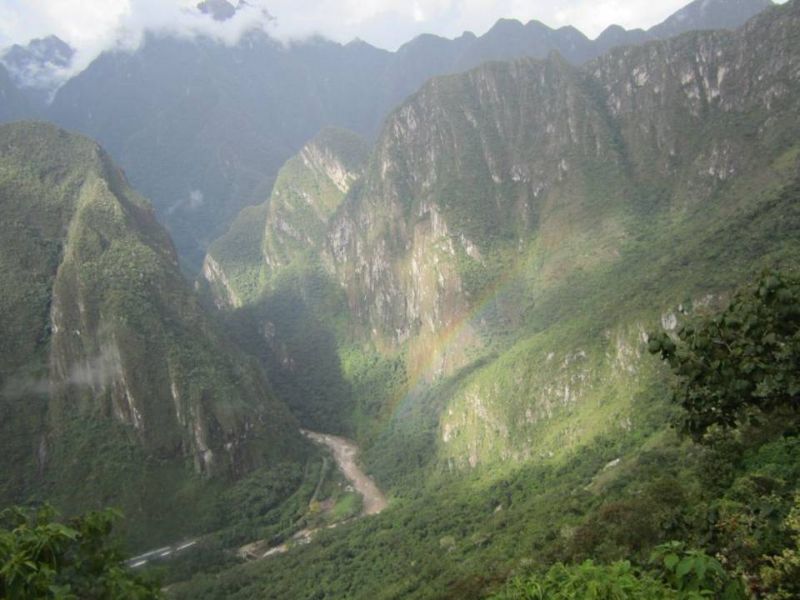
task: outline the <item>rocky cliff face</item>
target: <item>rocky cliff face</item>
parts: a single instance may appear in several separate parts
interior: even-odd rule
[[[796,133],[798,58],[795,48],[798,7],[794,3],[757,20],[737,33],[688,34],[673,40],[617,50],[579,69],[554,56],[543,62],[527,60],[485,66],[466,74],[433,80],[391,115],[378,142],[362,184],[336,217],[329,235],[329,251],[355,314],[368,321],[377,335],[397,346],[423,330],[442,331],[463,318],[480,298],[469,290],[465,279],[477,272],[488,281],[504,277],[501,269],[483,269],[499,251],[513,264],[534,253],[539,263],[535,277],[543,286],[554,277],[562,279],[576,269],[612,261],[642,211],[668,211],[709,199],[728,178],[757,171],[766,152],[774,156]]]
[[[318,254],[331,217],[338,208],[354,183],[361,175],[368,148],[366,142],[356,135],[344,130],[327,130],[323,131],[302,149],[298,156],[288,161],[281,171],[270,199],[264,239],[263,255],[266,264],[272,273],[286,266],[299,255],[305,253]]]
[[[354,133],[339,129],[324,129],[281,169],[270,197],[264,204],[247,209],[236,220],[227,234],[215,242],[204,262],[203,276],[210,285],[216,304],[221,307],[237,307],[256,300],[280,272],[294,264],[314,265],[320,262],[330,220],[355,182],[361,177],[368,148],[366,142]]]
[[[665,303],[717,294],[739,283],[742,274],[765,265],[788,264],[797,256],[793,191],[800,168],[797,149],[800,79],[797,37],[800,2],[770,9],[738,32],[689,33],[675,39],[615,50],[579,68],[559,57],[488,64],[464,74],[433,79],[389,116],[362,173],[330,220],[304,220],[314,228],[300,228],[273,213],[274,227],[264,229],[263,248],[274,244],[272,274],[282,273],[309,248],[315,256],[321,249],[328,276],[345,292],[348,314],[378,349],[401,356],[410,382],[444,382],[440,387],[411,389],[402,402],[427,404],[392,414],[437,415],[426,424],[391,416],[395,441],[435,429],[436,449],[428,436],[425,447],[455,468],[499,460],[549,457],[617,427],[630,428],[648,416],[640,401],[656,374],[646,360],[644,331],[658,320]],[[309,184],[296,178],[295,198],[304,198]],[[233,274],[234,259],[221,268]],[[278,201],[282,215],[294,213]]]
[[[796,223],[792,192],[800,169],[797,151],[800,78],[797,38],[800,3],[772,9],[736,33],[691,33],[672,40],[616,50],[578,69],[554,56],[543,62],[527,61],[489,65],[463,75],[433,80],[389,117],[362,181],[332,222],[328,248],[339,282],[347,291],[351,311],[370,325],[374,341],[391,348],[405,348],[411,376],[455,376],[436,400],[444,407],[435,422],[439,457],[452,469],[499,461],[547,459],[603,433],[640,426],[650,409],[640,400],[656,375],[646,357],[644,333],[667,298],[700,297],[735,284],[740,274],[767,264],[791,264],[798,251],[789,223]],[[475,358],[500,347],[497,357],[476,368]],[[410,433],[424,426],[392,423]]]
[[[337,217],[331,229],[329,250],[350,299],[352,311],[369,322],[374,332],[395,346],[422,331],[443,331],[459,319],[501,273],[493,263],[499,253],[514,255],[536,235],[541,246],[557,251],[555,239],[578,220],[597,220],[598,232],[615,205],[597,207],[580,191],[587,186],[594,170],[604,168],[609,181],[622,176],[621,158],[614,144],[613,131],[580,73],[555,55],[545,62],[527,61],[491,65],[461,76],[434,80],[391,116],[380,139],[361,187]]]
[[[300,447],[292,418],[284,406],[274,398],[258,368],[231,346],[203,310],[181,275],[175,251],[167,234],[156,221],[151,206],[129,188],[124,176],[96,144],[46,125],[23,124],[0,127],[0,200],[4,217],[0,237],[3,284],[0,367],[4,433],[14,432],[14,448],[30,456],[16,464],[13,451],[2,460],[10,481],[30,478],[30,473],[20,473],[35,454],[41,487],[74,468],[110,427],[150,462],[192,466],[169,485],[177,485],[192,472],[207,477],[235,477],[275,460],[297,456]],[[124,475],[110,467],[85,489],[94,490]],[[30,483],[10,489],[27,494],[38,485]]]

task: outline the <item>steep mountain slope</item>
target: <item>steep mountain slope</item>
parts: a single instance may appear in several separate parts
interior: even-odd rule
[[[577,70],[555,55],[543,62],[527,61],[489,65],[463,75],[433,80],[389,117],[358,194],[351,197],[332,228],[331,253],[343,271],[358,270],[342,278],[343,283],[355,285],[353,310],[398,343],[427,324],[448,325],[434,306],[458,306],[442,298],[463,288],[463,275],[483,267],[496,248],[517,248],[535,238],[544,276],[557,257],[562,271],[612,258],[632,217],[709,197],[732,175],[753,175],[766,152],[784,151],[795,129],[794,56],[785,48],[793,39],[788,26],[770,47],[759,29],[739,34],[689,35],[667,42],[620,50]],[[446,277],[440,260],[432,279],[449,281],[456,288],[438,289],[427,314],[412,303],[424,293],[415,287],[427,279],[418,269],[401,280],[399,264],[415,264],[415,237],[431,235],[440,242],[458,240],[447,263],[461,271],[460,277]],[[592,256],[579,257],[574,250],[566,250],[571,239],[592,249]],[[647,198],[653,188],[664,187],[663,198]],[[417,258],[432,256],[426,247]],[[491,278],[496,272],[486,271],[480,279]]]
[[[268,287],[277,272],[300,260],[317,263],[330,220],[354,182],[361,176],[368,151],[367,142],[349,131],[328,128],[322,131],[280,169],[270,198],[262,205],[247,208],[236,219],[228,232],[214,243],[205,260],[203,271],[205,279],[212,284],[217,303],[222,307],[237,307],[257,299]]]
[[[98,138],[125,167],[135,185],[151,198],[175,238],[182,255],[199,263],[210,241],[222,234],[241,207],[261,201],[267,196],[280,165],[328,122],[351,128],[375,113],[381,90],[372,84],[378,74],[374,66],[384,53],[371,47],[341,46],[319,40],[289,51],[263,35],[254,33],[232,49],[208,40],[192,41],[151,37],[136,54],[103,54],[89,69],[61,88],[49,115],[54,121]]]
[[[120,505],[129,512],[132,538],[145,545],[204,528],[213,512],[215,482],[239,478],[259,468],[301,460],[304,451],[292,416],[273,395],[258,367],[232,345],[205,313],[181,275],[172,242],[155,219],[151,206],[129,187],[124,176],[95,143],[43,124],[23,123],[0,127],[0,200],[4,217],[0,226],[0,270],[3,290],[0,323],[0,425],[4,442],[1,504],[47,497],[71,512],[100,504]]]
[[[501,354],[468,376],[443,404],[437,443],[451,466],[558,454],[604,431],[627,426],[635,401],[652,377],[640,365],[643,329],[669,302],[704,303],[735,283],[740,272],[765,263],[793,264],[798,240],[788,232],[795,216],[791,196],[781,195],[783,187],[794,185],[798,177],[797,116],[800,112],[800,57],[797,40],[800,6],[796,1],[760,17],[737,33],[703,33],[616,51],[577,70],[559,58],[488,65],[468,74],[432,80],[389,118],[358,192],[350,196],[331,227],[329,252],[353,314],[368,322],[378,345],[407,349],[411,380],[450,374],[495,350]],[[729,236],[749,215],[761,215],[744,229],[754,238],[744,247]],[[619,294],[621,280],[631,287]]]
[[[425,430],[421,457],[437,454],[451,467],[561,453],[611,428],[628,427],[635,402],[655,375],[641,365],[644,331],[664,310],[672,328],[679,312],[669,306],[708,305],[760,264],[792,264],[797,240],[789,234],[794,217],[791,196],[781,192],[796,183],[798,164],[798,3],[771,9],[738,32],[692,33],[671,40],[619,49],[578,69],[559,57],[490,64],[465,74],[433,79],[390,116],[360,179],[330,222],[322,263],[345,292],[350,322],[378,349],[402,357],[408,388],[403,392],[384,390],[382,416],[392,415],[391,433],[374,442],[373,466],[388,475],[416,431]],[[258,289],[257,279],[242,277],[235,258],[220,268],[216,280],[236,272],[238,289]],[[302,247],[281,246],[293,256],[318,253],[319,241],[305,241]],[[751,241],[742,246],[729,236],[744,222]],[[284,236],[273,227],[263,239],[266,248]],[[430,392],[430,384],[454,376],[453,384]],[[627,282],[624,298],[615,282]],[[275,264],[292,263],[284,254]],[[773,227],[787,235],[773,237]]]
[[[127,171],[134,185],[150,198],[176,241],[180,256],[198,269],[210,242],[221,235],[243,207],[260,202],[267,196],[279,168],[324,126],[343,127],[372,138],[388,112],[430,77],[471,68],[486,61],[527,56],[542,58],[555,50],[577,65],[599,55],[613,44],[640,42],[644,37],[641,32],[607,34],[595,43],[573,28],[553,30],[536,21],[525,25],[504,19],[482,37],[466,34],[453,41],[424,35],[391,54],[358,41],[344,46],[317,38],[285,47],[264,35],[252,32],[233,48],[206,39],[190,40],[150,36],[134,54],[106,53],[60,90],[46,116],[68,129],[80,131],[100,141]],[[735,14],[745,19],[748,12],[719,10],[716,2],[704,27],[723,14],[726,26],[736,24],[727,17]],[[752,12],[763,6],[762,0],[751,0]],[[683,19],[680,26],[694,27],[692,19]]]
[[[348,338],[352,324],[346,313],[346,302],[343,292],[322,266],[322,252],[330,219],[363,171],[368,150],[363,138],[345,130],[325,129],[282,167],[268,202],[245,209],[224,236],[215,242],[204,262],[203,273],[216,304],[222,308],[246,308],[235,315],[233,326],[252,354],[258,356],[267,367],[271,381],[281,398],[287,402],[306,427],[327,431],[348,432],[352,408],[351,391],[342,376],[335,340]]]
[[[390,116],[364,171],[330,222],[323,263],[346,294],[348,318],[363,325],[360,339],[337,338],[342,373],[354,392],[356,430],[370,472],[394,500],[379,517],[324,534],[313,543],[271,560],[243,565],[173,588],[175,598],[259,598],[267,587],[275,598],[478,598],[511,574],[548,567],[560,561],[628,559],[645,566],[653,546],[674,539],[735,559],[748,570],[766,555],[755,549],[795,502],[800,461],[797,427],[740,430],[703,447],[679,440],[669,428],[668,376],[647,352],[647,332],[662,327],[673,332],[687,317],[715,310],[735,287],[769,266],[796,271],[800,253],[800,43],[800,1],[767,10],[737,32],[704,32],[617,50],[578,69],[558,57],[485,65],[471,72],[432,80]],[[368,356],[367,369],[358,369],[358,351]],[[367,414],[372,427],[357,421]]]

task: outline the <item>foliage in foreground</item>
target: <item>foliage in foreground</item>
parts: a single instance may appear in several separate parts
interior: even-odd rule
[[[109,539],[113,523],[121,517],[116,511],[110,510],[90,513],[65,523],[57,522],[57,514],[50,506],[37,509],[11,508],[0,513],[0,599],[7,600],[47,599],[62,600],[148,600],[161,598],[158,586],[136,576],[123,566],[120,555]]]
[[[545,575],[537,575],[511,580],[503,591],[491,597],[491,600],[574,600],[578,599],[595,600],[666,600],[679,598],[677,593],[650,575],[638,573],[627,560],[606,566],[596,565],[591,561],[587,561],[577,566],[554,565]]]
[[[721,313],[687,324],[679,330],[677,343],[665,333],[655,334],[650,341],[650,352],[662,355],[679,379],[673,397],[684,409],[682,429],[699,439],[713,426],[734,427],[760,413],[800,408],[800,306],[800,278],[768,272],[756,284],[737,293],[728,307]]]
[[[656,548],[651,559],[655,569],[651,571],[636,570],[629,561],[618,561],[609,565],[598,565],[589,559],[580,565],[568,566],[556,564],[543,575],[537,575],[511,580],[504,589],[491,600],[692,600],[706,598],[715,598],[721,600],[743,600],[745,596],[741,583],[728,575],[719,561],[701,551],[689,550],[680,542],[671,542]]]
[[[798,494],[795,501],[795,506],[785,523],[786,528],[792,533],[794,543],[792,547],[787,548],[779,555],[770,558],[767,566],[763,567],[762,574],[763,580],[771,592],[767,597],[771,600],[789,600],[793,598],[800,598],[800,494]]]

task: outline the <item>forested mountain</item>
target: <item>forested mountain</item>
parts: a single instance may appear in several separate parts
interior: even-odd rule
[[[235,45],[150,34],[136,52],[107,52],[59,89],[45,116],[98,141],[41,122],[0,124],[0,468],[0,505],[53,503],[68,516],[99,506],[119,506],[126,515],[121,539],[133,550],[151,550],[123,567],[162,580],[146,593],[180,599],[321,598],[445,599],[550,597],[554,588],[581,599],[589,589],[624,598],[704,596],[780,600],[796,596],[800,530],[800,421],[795,368],[800,342],[800,0],[698,0],[650,31],[610,28],[593,42],[574,29],[503,20],[481,38],[468,33],[454,40],[422,35],[393,54],[357,41],[343,46],[320,38],[284,45],[255,30]],[[0,119],[30,116],[42,107],[0,65]],[[0,559],[24,536],[34,512],[0,514]],[[211,0],[197,6],[212,20],[236,19],[233,3]],[[0,597],[10,576],[38,564],[15,558],[14,569],[0,569]],[[15,54],[38,73],[41,56]],[[200,273],[192,284],[182,266]]]
[[[203,309],[181,274],[172,241],[157,222],[151,205],[131,189],[122,173],[95,143],[45,124],[25,123],[0,126],[0,205],[4,216],[0,225],[0,270],[3,290],[0,323],[0,405],[3,446],[1,504],[49,499],[71,512],[110,503],[126,508],[136,525],[130,536],[141,544],[171,541],[182,532],[197,532],[214,512],[212,496],[221,480],[231,482],[261,468],[301,461],[305,452],[292,416],[270,389],[259,366],[238,351]]]
[[[181,257],[197,269],[211,241],[222,234],[242,207],[258,203],[268,194],[279,168],[324,126],[342,127],[372,138],[389,111],[432,76],[462,71],[489,60],[501,60],[524,56],[543,58],[554,50],[576,65],[595,57],[617,44],[636,43],[662,35],[655,30],[626,32],[616,27],[593,42],[573,28],[552,29],[536,21],[525,24],[504,19],[480,38],[469,32],[454,40],[422,35],[392,54],[359,41],[342,45],[318,38],[285,46],[260,33],[250,33],[234,48],[205,39],[190,40],[150,35],[137,52],[106,52],[60,89],[46,115],[48,119],[99,140],[127,172],[136,188],[152,199],[157,211],[174,237]],[[736,27],[765,6],[765,0],[747,0],[733,12],[724,2],[703,2],[704,10],[690,10],[664,30],[664,36],[699,27]]]
[[[235,585],[235,598],[256,598],[267,582],[278,598],[317,593],[332,597],[478,598],[510,573],[550,567],[555,561],[635,559],[644,565],[654,544],[682,539],[725,557],[739,574],[765,585],[760,568],[787,543],[763,536],[788,517],[797,491],[797,415],[763,428],[723,434],[709,448],[678,440],[670,430],[669,376],[646,350],[650,333],[660,328],[675,335],[683,324],[724,307],[732,291],[767,268],[795,271],[800,254],[800,136],[800,2],[767,10],[736,32],[697,32],[616,50],[578,67],[558,56],[487,64],[466,73],[434,78],[389,115],[362,172],[327,222],[324,244],[316,239],[297,250],[283,243],[279,262],[268,245],[296,231],[320,232],[320,220],[308,212],[281,217],[266,206],[242,214],[238,227],[213,245],[207,263],[218,267],[210,278],[220,304],[255,329],[279,321],[280,310],[268,306],[286,278],[298,289],[321,332],[336,339],[341,373],[354,399],[353,424],[372,474],[395,496],[395,506],[381,516],[282,557],[240,566],[220,578],[203,577],[176,589],[176,597],[213,597]],[[289,178],[302,153],[286,164],[293,198],[315,198],[316,178]],[[757,503],[768,503],[774,519],[748,512]],[[311,566],[313,583],[292,575]],[[282,207],[283,191],[278,187],[270,202]]]

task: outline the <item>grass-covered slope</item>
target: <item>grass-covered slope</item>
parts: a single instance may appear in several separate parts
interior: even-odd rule
[[[255,470],[301,459],[303,451],[292,416],[275,397],[259,367],[229,342],[219,326],[205,313],[180,272],[172,243],[147,202],[130,189],[123,174],[95,143],[45,124],[23,123],[0,127],[0,196],[3,218],[0,224],[2,307],[0,322],[0,378],[4,477],[0,489],[1,503],[51,499],[68,512],[106,504],[120,505],[129,514],[133,537],[143,545],[204,528],[214,509],[213,492],[219,481],[235,479]]]

